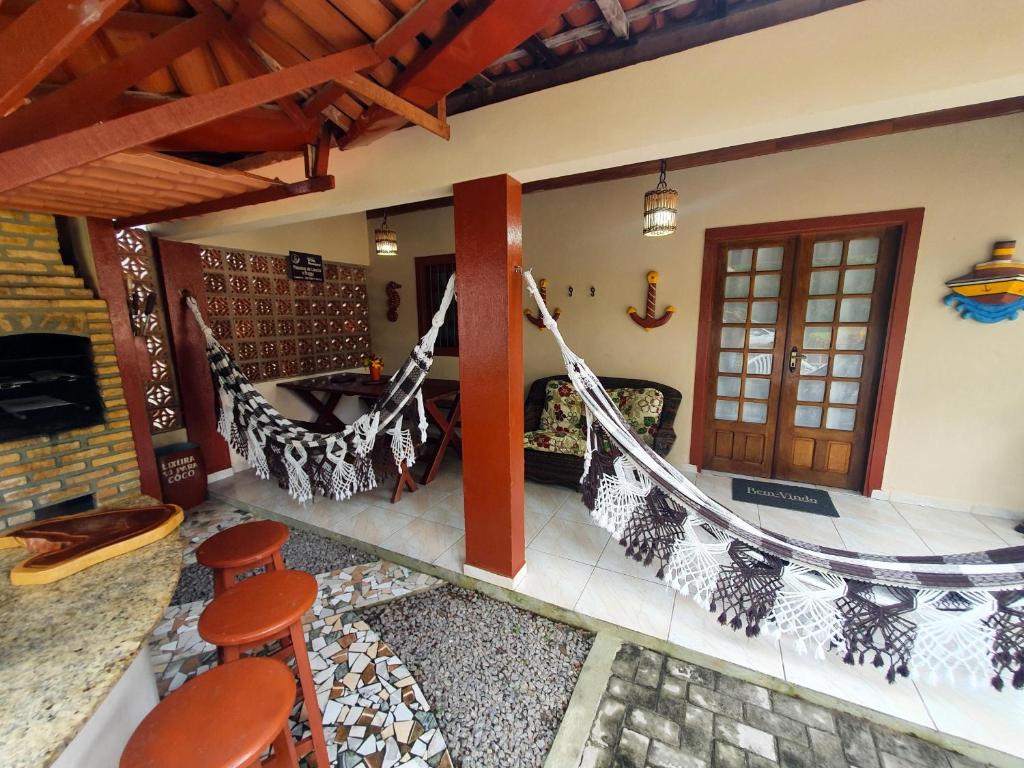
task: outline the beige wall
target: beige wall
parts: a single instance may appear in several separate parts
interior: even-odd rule
[[[922,206],[926,211],[883,488],[903,498],[917,496],[1004,509],[1024,509],[1024,422],[1015,403],[1024,377],[1024,321],[986,326],[962,319],[942,304],[946,281],[987,257],[993,240],[1024,236],[1024,142],[1024,117],[1014,116],[671,173],[670,182],[680,193],[679,231],[670,238],[645,239],[639,234],[642,195],[655,179],[637,178],[525,196],[523,208],[525,263],[551,282],[549,299],[564,311],[560,325],[567,340],[599,374],[650,378],[681,389],[685,400],[675,426],[680,438],[669,459],[682,465],[688,458],[700,273],[704,235],[706,228]],[[372,332],[376,349],[391,361],[404,358],[415,339],[415,290],[412,257],[453,251],[452,210],[448,209],[396,216],[390,220],[399,235],[400,257],[370,260],[369,276]],[[625,316],[627,305],[643,306],[647,270],[660,270],[659,307],[674,303],[677,316],[665,326],[645,334]],[[524,336],[526,381],[561,370],[561,360],[550,338],[530,327]],[[386,322],[383,285],[392,278],[403,284],[399,323]],[[458,375],[454,361],[438,360],[437,375]],[[570,283],[576,289],[572,299],[565,294]]]
[[[322,255],[325,260],[358,264],[367,264],[367,234],[364,217],[360,213],[319,219],[312,221],[253,229],[225,234],[203,236],[188,241],[211,246],[285,255],[292,250]]]
[[[1024,57],[1020,56],[1024,3],[1019,0],[865,0],[859,3],[452,116],[450,143],[418,128],[397,131],[366,146],[331,154],[331,172],[337,180],[335,190],[159,225],[170,236],[180,239],[354,212],[450,194],[452,183],[506,172],[528,181],[634,162],[1010,97],[1024,93]],[[265,175],[291,181],[304,178],[301,158],[260,169]]]

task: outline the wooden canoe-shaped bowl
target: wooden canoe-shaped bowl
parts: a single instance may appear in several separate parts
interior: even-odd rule
[[[13,585],[43,584],[59,580],[103,561],[135,550],[161,539],[178,528],[183,519],[183,510],[174,504],[160,506],[108,509],[32,522],[14,530],[0,538],[0,548],[22,546],[32,555],[11,570],[10,578]]]

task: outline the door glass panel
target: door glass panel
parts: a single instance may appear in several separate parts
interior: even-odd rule
[[[825,382],[816,380],[808,380],[804,379],[799,381],[797,393],[797,398],[800,401],[813,402],[822,402],[824,398]]]
[[[809,291],[810,295],[822,295],[835,294],[838,286],[839,272],[832,270],[826,270],[813,272],[810,279]]]
[[[832,322],[834,317],[835,309],[835,299],[810,299],[807,303],[806,317],[805,318],[807,322]]]
[[[826,427],[830,429],[849,431],[854,429],[856,410],[848,408],[837,408],[829,407],[827,410]]]
[[[758,323],[775,323],[777,319],[778,305],[777,301],[754,301],[751,307],[751,322]]]
[[[873,288],[875,275],[874,267],[865,269],[847,270],[844,275],[843,284],[843,294],[870,294]]]
[[[855,326],[841,326],[836,333],[836,348],[840,350],[863,350],[866,344],[867,328]]]
[[[739,377],[723,376],[719,376],[717,380],[717,395],[727,397],[739,397],[741,380]]]
[[[833,368],[833,375],[838,377],[851,378],[856,378],[861,375],[863,356],[851,354],[837,354],[834,359]]]
[[[765,424],[767,419],[767,404],[760,402],[753,402],[745,401],[743,404],[743,412],[742,421],[748,423]]]
[[[743,354],[736,352],[721,352],[719,356],[719,371],[726,373],[740,373],[742,370]]]
[[[723,327],[721,331],[721,348],[742,348],[744,345],[745,329],[741,327]]]
[[[858,402],[860,384],[858,382],[838,381],[831,382],[829,393],[829,403],[849,404],[852,405]]]
[[[750,271],[752,263],[753,249],[729,249],[727,256],[727,272],[745,272]]]
[[[747,360],[746,371],[751,374],[766,375],[770,375],[772,371],[773,355],[769,353],[755,353],[747,355]]]
[[[870,316],[871,298],[845,298],[841,300],[840,313],[840,322],[867,322]]]
[[[812,267],[838,266],[842,261],[843,241],[826,241],[815,243],[812,254]]]
[[[727,400],[716,400],[715,409],[715,418],[721,420],[732,421],[736,421],[738,417],[739,402]]]
[[[775,247],[759,248],[757,254],[756,267],[757,271],[767,271],[780,270],[782,267],[784,248],[780,246]]]
[[[865,238],[863,239],[854,239],[849,242],[847,260],[847,265],[860,265],[873,264],[877,263],[879,248],[879,238]]]
[[[831,344],[832,330],[830,326],[821,327],[815,326],[806,326],[804,330],[803,345],[804,349],[829,349]]]
[[[775,346],[775,329],[770,327],[764,328],[755,327],[750,329],[748,346],[753,349],[769,349]]]
[[[750,278],[747,276],[728,276],[725,281],[725,298],[744,298],[748,295]]]
[[[805,376],[823,376],[827,375],[829,355],[825,354],[808,354],[801,360],[800,367],[800,375]]]
[[[747,302],[725,302],[723,306],[723,322],[728,323],[746,323],[747,306]]]
[[[771,298],[779,296],[780,280],[780,275],[759,275],[755,277],[754,286],[754,296],[760,298]]]
[[[822,407],[814,406],[797,405],[794,411],[794,425],[798,427],[813,428],[819,428],[821,424]]]
[[[770,379],[756,378],[747,378],[744,384],[744,394],[746,398],[764,400],[768,399],[770,391]]]

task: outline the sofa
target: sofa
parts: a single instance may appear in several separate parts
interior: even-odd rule
[[[586,446],[586,424],[581,400],[574,392],[567,376],[549,376],[534,381],[529,390],[525,404],[524,439],[525,478],[530,480],[577,489],[583,469]],[[673,424],[682,400],[680,391],[659,383],[645,380],[609,377],[600,377],[601,382],[638,434],[660,455],[666,456],[676,439]]]

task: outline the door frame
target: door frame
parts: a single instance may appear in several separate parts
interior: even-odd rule
[[[893,291],[889,313],[862,493],[866,496],[881,488],[892,423],[893,411],[909,313],[914,274],[925,212],[924,207],[706,229],[701,281],[695,368],[690,450],[690,462],[699,470],[703,468],[703,449],[708,392],[711,315],[718,254],[722,245],[732,240],[766,237],[778,237],[873,226],[898,226],[902,228],[895,269]]]

